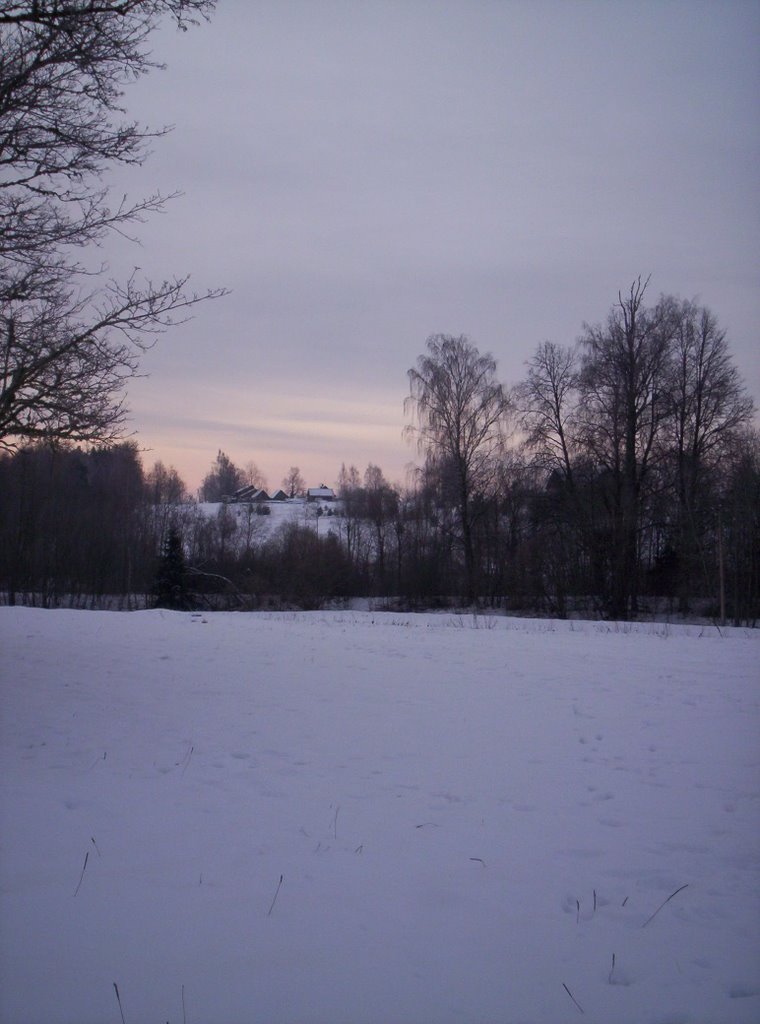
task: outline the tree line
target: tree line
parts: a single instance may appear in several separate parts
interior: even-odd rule
[[[157,462],[145,472],[137,443],[131,441],[85,449],[68,444],[30,443],[0,456],[0,600],[47,606],[138,608],[168,601],[162,582],[167,568],[181,562],[182,586],[170,603],[181,607],[230,608],[316,604],[327,594],[350,594],[351,567],[337,536],[315,536],[314,522],[303,515],[273,534],[261,520],[261,504],[221,505],[212,513],[192,499],[176,469]],[[206,479],[218,485],[220,469],[246,475],[221,451]],[[301,477],[293,467],[282,483]],[[201,488],[202,499],[219,500]]]
[[[456,511],[452,532],[461,562],[461,591],[469,598],[523,594],[530,604],[563,616],[578,604],[611,618],[633,618],[658,598],[685,615],[699,608],[723,620],[754,621],[760,610],[760,446],[753,425],[754,407],[732,358],[724,330],[710,309],[666,295],[646,305],[647,282],[638,278],[615,303],[602,323],[585,327],[572,347],[544,341],[529,361],[526,379],[509,391],[498,382],[493,357],[481,354],[465,337],[433,337],[410,374],[408,406],[414,417],[409,430],[425,457],[425,472],[446,496],[441,503]]]
[[[390,606],[483,605],[563,617],[575,613],[625,620],[644,614],[709,616],[718,621],[755,624],[760,612],[760,440],[753,426],[754,407],[731,356],[725,333],[709,309],[665,295],[646,306],[646,282],[636,280],[599,325],[587,325],[572,347],[544,341],[529,360],[524,380],[509,388],[498,380],[496,361],[462,336],[432,336],[409,375],[407,436],[418,447],[421,462],[405,486],[389,482],[377,465],[341,467],[337,480],[339,503],[326,528],[320,528],[318,506],[273,531],[259,520],[257,506],[220,504],[214,515],[188,500],[177,472],[158,463],[145,474],[133,443],[85,451],[36,443],[0,458],[0,586],[9,599],[150,604],[159,598],[161,572],[172,566],[174,605],[235,608],[310,607],[358,596],[382,599]],[[266,483],[254,462],[241,469],[220,451],[200,490],[201,499],[215,501],[248,483]],[[304,482],[293,466],[282,484],[294,493]]]

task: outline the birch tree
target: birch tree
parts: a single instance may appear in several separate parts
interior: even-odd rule
[[[496,377],[496,362],[490,353],[483,354],[464,336],[433,335],[427,340],[427,351],[408,372],[410,391],[404,406],[413,419],[406,431],[407,437],[416,442],[418,449],[440,473],[450,475],[454,491],[453,500],[458,520],[459,536],[464,562],[467,600],[473,601],[477,596],[477,571],[473,533],[476,497],[482,496],[491,489],[503,449],[506,418],[509,406],[507,393]]]

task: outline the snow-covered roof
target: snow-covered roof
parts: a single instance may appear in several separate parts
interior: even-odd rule
[[[234,501],[270,501],[269,496],[265,490],[251,485],[247,485],[234,492],[232,499]]]
[[[309,488],[307,491],[307,496],[314,498],[335,498],[335,493],[333,489],[322,484],[318,487],[314,488]]]

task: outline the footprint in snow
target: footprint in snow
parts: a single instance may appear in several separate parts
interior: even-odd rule
[[[742,984],[733,984],[728,991],[729,998],[736,999],[751,998],[760,994],[760,988]]]

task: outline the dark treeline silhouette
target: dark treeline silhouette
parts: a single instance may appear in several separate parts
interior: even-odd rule
[[[754,410],[730,356],[724,333],[709,310],[665,296],[649,308],[643,303],[645,286],[638,280],[599,326],[587,326],[573,348],[544,342],[529,361],[525,380],[510,391],[497,382],[495,362],[464,337],[434,336],[410,375],[410,437],[418,443],[422,462],[405,488],[389,482],[378,465],[341,467],[335,505],[300,505],[298,513],[274,527],[258,504],[223,504],[211,512],[189,500],[177,471],[157,463],[146,473],[133,442],[89,451],[36,444],[0,456],[0,589],[4,600],[52,606],[217,608],[316,607],[353,597],[370,597],[389,607],[483,606],[558,616],[581,614],[620,619],[645,615],[694,616],[755,625],[760,615],[760,438],[752,426]],[[220,450],[201,491],[207,500],[262,479],[254,463],[241,470]]]
[[[187,498],[185,486],[174,469],[159,462],[145,475],[135,443],[90,450],[34,444],[0,456],[0,591],[5,602],[53,606],[133,608],[155,605],[178,608],[247,608],[267,605],[317,607],[323,600],[358,593],[358,576],[338,536],[294,520],[272,532],[265,529],[259,505],[221,506],[213,516]]]
[[[220,505],[212,515],[187,499],[180,479],[160,464],[144,475],[135,446],[128,444],[88,453],[37,446],[0,458],[0,583],[5,601],[54,606],[133,608],[155,605],[179,608],[313,608],[358,595],[382,600],[386,607],[419,609],[465,603],[469,582],[451,490],[456,485],[439,465],[423,466],[407,489],[389,484],[378,467],[370,465],[362,477],[353,466],[341,471],[339,502],[319,518],[314,509],[271,530],[255,505]],[[479,603],[492,607],[564,617],[572,612],[616,618],[610,480],[587,466],[579,466],[572,490],[556,470],[547,473],[515,452],[495,476],[489,491],[472,499],[472,541]],[[679,536],[677,496],[659,493],[642,528],[637,564],[636,613],[694,614],[754,625],[760,609],[760,444],[752,433],[744,433],[710,485],[711,504],[702,503],[701,530],[692,547]]]

